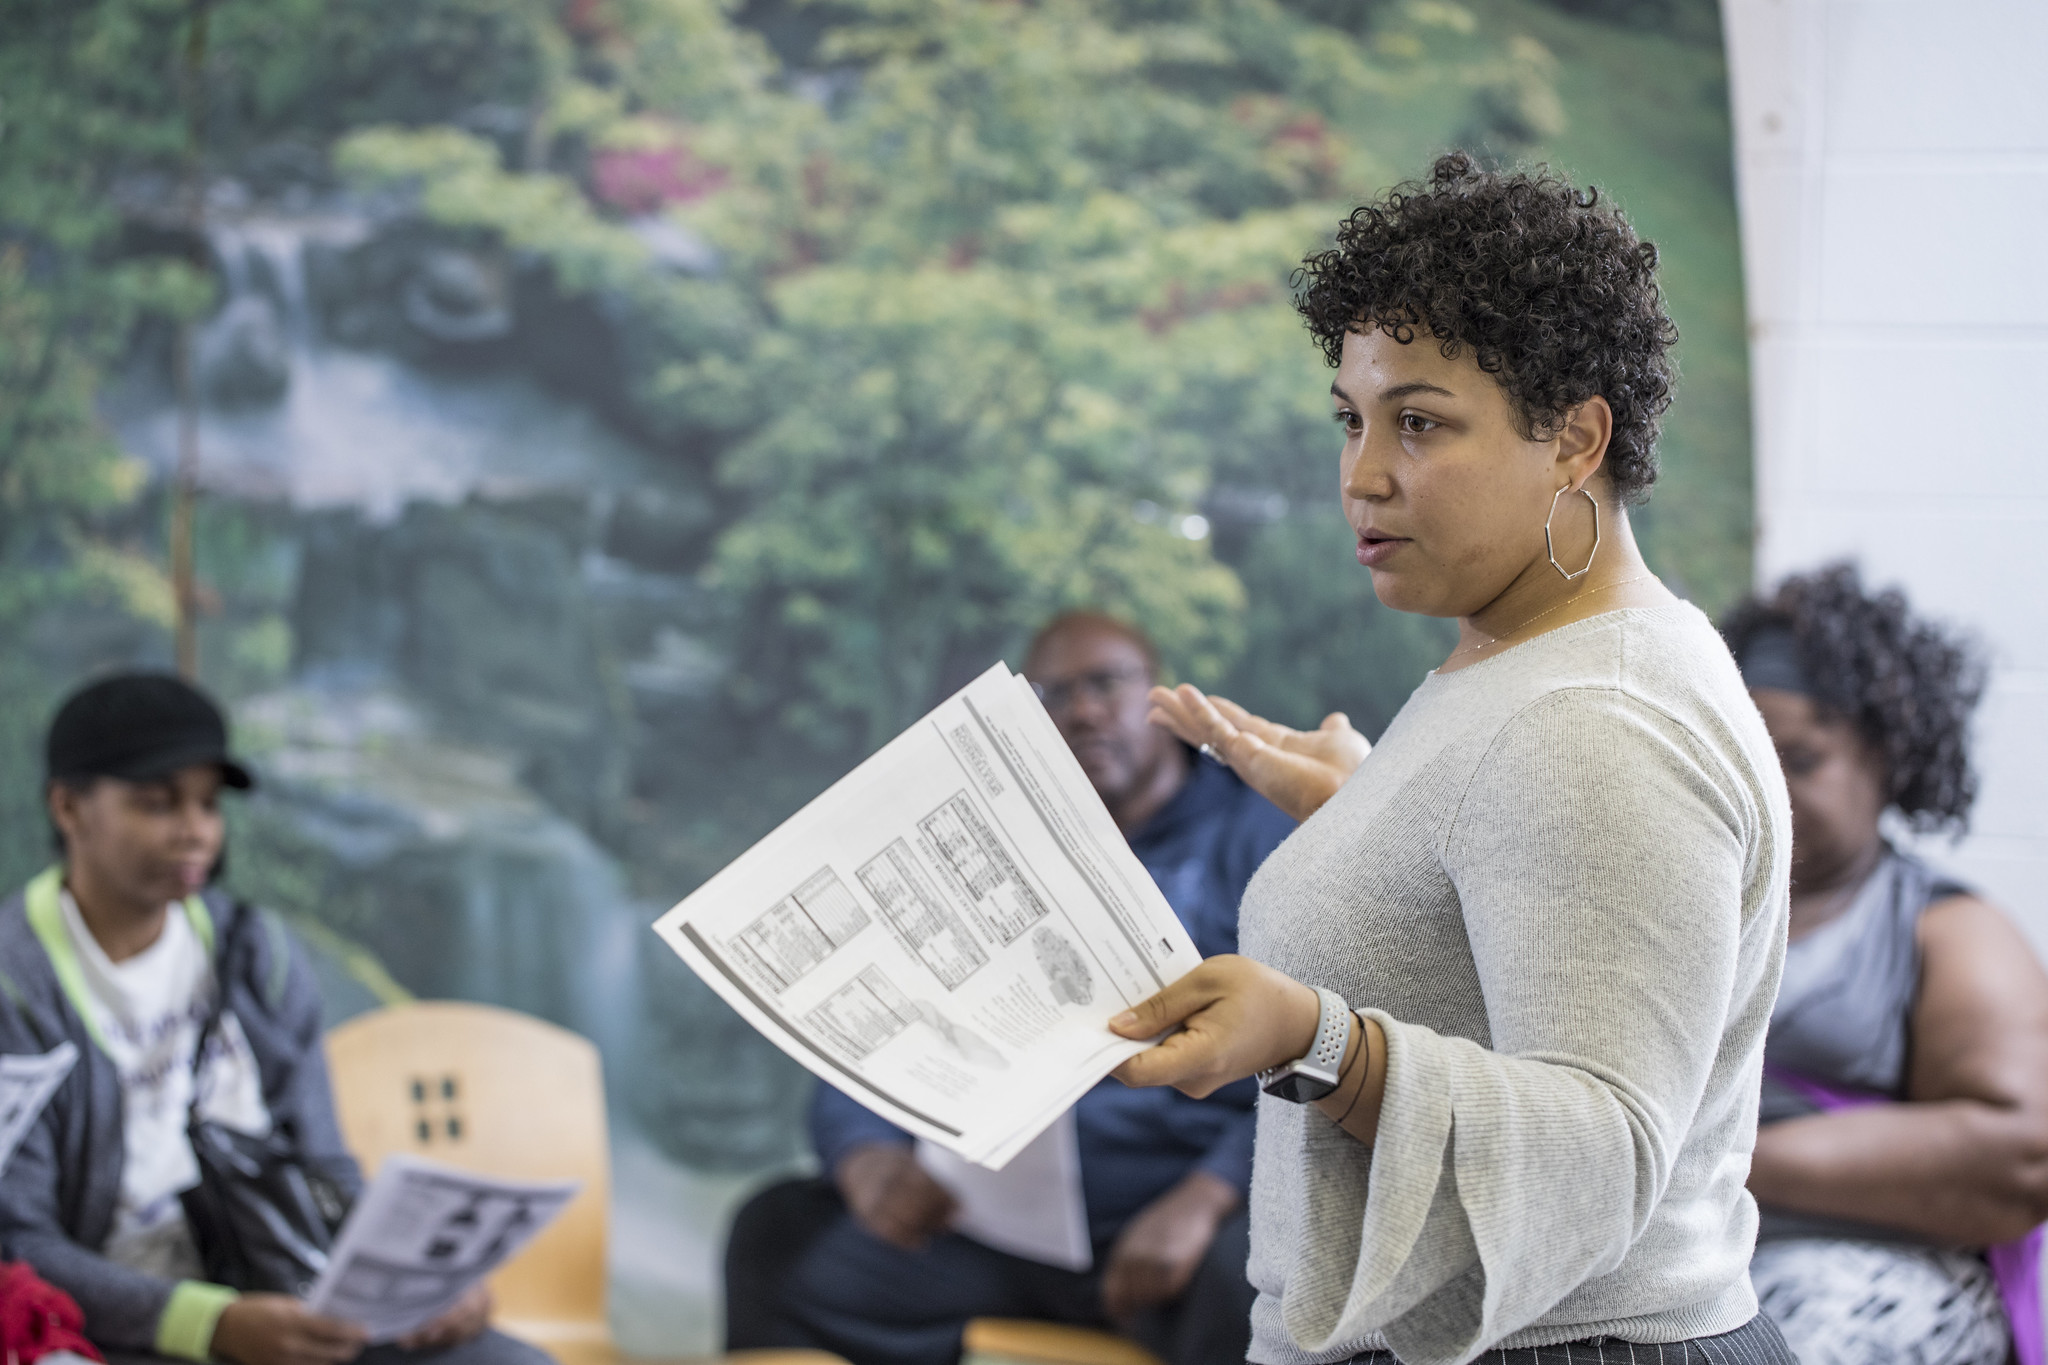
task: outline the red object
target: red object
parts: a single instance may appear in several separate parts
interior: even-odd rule
[[[82,1311],[70,1296],[46,1282],[25,1262],[0,1262],[0,1350],[4,1350],[6,1365],[26,1365],[53,1351],[70,1351],[95,1361],[104,1361],[104,1355],[83,1335],[84,1319]]]
[[[592,188],[597,198],[608,206],[633,215],[651,214],[670,204],[686,203],[717,191],[727,183],[729,171],[698,158],[686,144],[676,143],[664,147],[602,150],[593,154],[591,168]]]

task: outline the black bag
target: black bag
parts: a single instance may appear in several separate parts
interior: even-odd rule
[[[216,998],[198,1039],[193,1062],[194,1097],[188,1115],[188,1135],[199,1171],[199,1182],[180,1196],[208,1280],[245,1292],[277,1292],[303,1296],[326,1266],[333,1239],[349,1207],[345,1186],[302,1159],[292,1134],[277,1123],[266,1136],[253,1136],[199,1116],[199,1088],[208,1047],[221,1025],[232,968],[258,912],[243,904],[216,959]]]

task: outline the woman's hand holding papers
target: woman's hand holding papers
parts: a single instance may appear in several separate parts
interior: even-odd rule
[[[360,1355],[368,1343],[367,1332],[354,1324],[314,1312],[294,1296],[272,1293],[245,1293],[225,1308],[216,1322],[209,1354],[234,1365],[342,1365]]]
[[[283,1294],[255,1293],[242,1295],[220,1314],[209,1350],[215,1358],[237,1365],[343,1365],[359,1356],[368,1344],[368,1335],[359,1325],[312,1311],[298,1298]],[[494,1299],[486,1285],[476,1284],[442,1316],[397,1342],[405,1350],[428,1352],[456,1347],[482,1334],[488,1327]]]
[[[1131,1086],[1169,1085],[1198,1099],[1231,1082],[1304,1056],[1315,1039],[1321,1007],[1316,991],[1277,970],[1238,954],[1214,956],[1158,993],[1108,1022],[1111,1032],[1128,1039],[1145,1039],[1169,1031],[1159,1044],[1126,1060],[1110,1074]],[[1387,1042],[1378,1023],[1363,1017],[1352,1023],[1336,1089],[1315,1105],[1356,1139],[1369,1144],[1375,1140],[1386,1079]]]
[[[1329,714],[1315,731],[1297,731],[1256,716],[1224,697],[1209,697],[1190,684],[1175,688],[1153,687],[1149,719],[1196,748],[1205,746],[1249,785],[1297,820],[1306,820],[1350,777],[1370,752],[1370,745],[1341,712]]]
[[[460,1300],[436,1319],[399,1340],[398,1345],[407,1350],[425,1352],[444,1350],[474,1339],[488,1328],[494,1303],[493,1296],[487,1284],[479,1283],[470,1288]]]
[[[930,1238],[949,1226],[957,1201],[918,1162],[914,1147],[907,1142],[868,1142],[854,1148],[839,1160],[834,1170],[834,1180],[856,1220],[874,1236],[907,1250],[920,1250]]]
[[[1138,1040],[1173,1030],[1156,1046],[1126,1060],[1111,1073],[1129,1086],[1169,1085],[1196,1098],[1204,1098],[1222,1086],[1304,1055],[1315,1039],[1321,1005],[1314,990],[1250,958],[1231,954],[1211,957],[1155,995],[1108,1021],[1112,1033]]]

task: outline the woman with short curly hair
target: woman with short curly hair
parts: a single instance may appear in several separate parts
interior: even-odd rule
[[[1657,422],[1671,400],[1673,331],[1655,281],[1656,254],[1601,197],[1544,172],[1491,172],[1458,155],[1351,215],[1299,275],[1299,306],[1334,373],[1341,499],[1378,598],[1389,607],[1457,619],[1458,643],[1370,750],[1339,715],[1304,734],[1187,687],[1153,692],[1157,718],[1305,822],[1261,867],[1242,900],[1242,956],[1213,958],[1112,1025],[1128,1038],[1171,1034],[1118,1069],[1130,1084],[1172,1084],[1197,1095],[1249,1073],[1262,1076],[1252,1199],[1253,1361],[1265,1365],[1607,1362],[1790,1362],[1748,1279],[1757,1208],[1745,1187],[1763,1043],[1783,959],[1792,838],[1788,803],[1767,732],[1714,625],[1658,582],[1638,552],[1627,513],[1654,482]]]
[[[2011,1337],[1999,1290],[2010,1292],[2023,1365],[2040,1365],[2039,1276],[2024,1266],[2048,1212],[2048,979],[2019,930],[1972,891],[1887,841],[1881,821],[1888,810],[1922,831],[1964,828],[1976,789],[1966,730],[1982,688],[1982,671],[1967,649],[1938,627],[1913,617],[1899,592],[1867,593],[1850,565],[1789,578],[1772,594],[1740,603],[1723,629],[1780,755],[1794,812],[1790,950],[1767,1041],[1761,1130],[1749,1181],[1763,1214],[1752,1275],[1762,1301],[1806,1365],[1906,1361],[1937,1365],[2003,1365]]]

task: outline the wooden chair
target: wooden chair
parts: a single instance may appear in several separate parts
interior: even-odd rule
[[[520,1179],[578,1179],[584,1187],[555,1223],[490,1280],[499,1305],[496,1326],[549,1352],[563,1365],[615,1365],[622,1358],[610,1334],[606,1311],[609,1159],[604,1088],[599,1054],[587,1040],[553,1025],[505,1009],[460,1002],[425,1002],[390,1007],[346,1021],[327,1036],[327,1053],[342,1132],[368,1175],[390,1153],[402,1151],[485,1173]],[[724,1357],[728,1365],[847,1365],[837,1356],[817,1351],[753,1351]]]
[[[1155,1355],[1131,1340],[1105,1332],[1061,1324],[1021,1319],[979,1318],[969,1322],[963,1338],[962,1365],[1163,1365]]]

